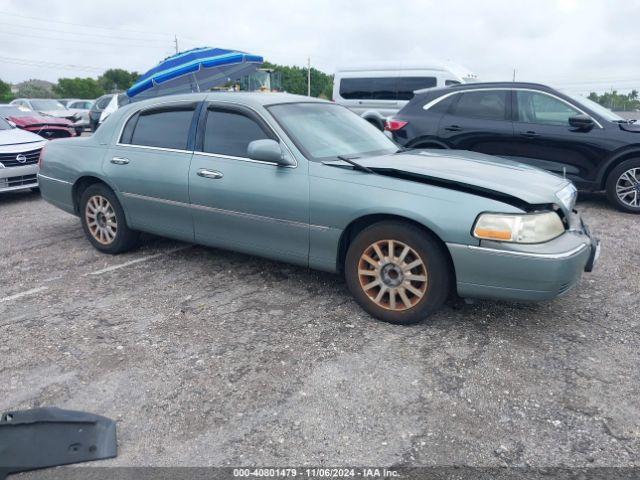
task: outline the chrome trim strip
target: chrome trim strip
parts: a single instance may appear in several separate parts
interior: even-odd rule
[[[249,213],[229,210],[196,204],[190,204],[182,202],[130,193],[126,192],[122,192],[122,196],[141,200],[152,201],[169,205],[206,211],[256,220],[257,221],[264,221],[285,224],[301,228],[310,228],[318,230],[328,230],[332,227],[315,225],[283,219],[258,215]]]
[[[296,168],[296,166],[290,165],[279,165],[274,162],[269,162],[251,159],[246,157],[241,157],[222,154],[218,154],[206,152],[193,151],[194,156],[195,155],[208,157],[219,158],[248,162],[252,163],[256,163],[268,165],[275,166],[283,168]]]
[[[429,102],[422,107],[426,111],[441,101],[453,95],[469,92],[486,91],[496,91],[500,90],[515,91],[528,91],[543,94],[554,98],[579,111],[593,120],[596,125],[601,129],[604,127],[594,118],[580,108],[565,100],[551,93],[539,90],[529,88],[509,87],[491,87],[489,88],[482,88],[468,89],[450,92]],[[530,123],[528,122],[521,122],[513,120],[514,123]]]
[[[72,182],[67,181],[63,180],[48,176],[38,173],[37,176],[39,178],[43,178],[45,179],[54,181],[70,185],[72,185]]]
[[[500,255],[547,259],[560,259],[569,258],[581,252],[590,245],[586,243],[584,243],[566,252],[554,253],[544,253],[526,252],[503,250],[485,247],[471,245],[447,244],[448,246],[465,247],[471,250],[480,251],[492,254]]]
[[[141,145],[126,144],[116,143],[116,146],[123,147],[129,147],[143,149],[161,151],[192,154],[194,152],[189,150],[174,149],[161,147],[157,147]]]

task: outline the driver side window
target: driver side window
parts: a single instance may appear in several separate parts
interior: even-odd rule
[[[549,95],[537,92],[529,91],[517,91],[517,103],[518,107],[517,114],[517,121],[536,124],[562,126],[569,126],[569,118],[580,114],[581,112],[562,101]]]

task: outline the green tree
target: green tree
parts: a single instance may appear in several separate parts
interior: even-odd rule
[[[93,99],[98,97],[104,94],[104,91],[96,79],[91,78],[63,78],[59,79],[57,85],[53,86],[53,91],[59,96],[63,98],[70,98]]]
[[[100,86],[105,92],[110,93],[117,91],[124,91],[133,85],[140,75],[136,72],[132,72],[122,69],[109,69],[102,74],[98,79],[98,82]]]
[[[31,79],[18,85],[18,90],[17,97],[30,98],[55,98],[55,95],[51,88],[51,83],[35,79]]]
[[[11,88],[9,84],[4,82],[0,79],[0,102],[4,102],[3,103],[11,101],[14,97],[11,91]]]
[[[288,93],[306,95],[307,93],[307,69],[302,67],[294,66],[285,66],[264,62],[262,68],[272,69],[280,74],[282,78],[282,89]],[[311,96],[318,97],[331,98],[333,85],[333,76],[311,67]]]
[[[612,110],[616,110],[631,111],[640,109],[640,105],[639,92],[635,89],[627,94],[618,93],[615,89],[609,92],[606,92],[600,95],[595,92],[591,92],[588,97],[590,99],[602,105],[603,106]]]

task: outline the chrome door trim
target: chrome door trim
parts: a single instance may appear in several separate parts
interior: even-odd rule
[[[280,167],[281,168],[297,168],[293,165],[280,165],[274,162],[270,162],[252,159],[247,157],[231,156],[232,155],[219,154],[204,152],[194,151],[193,153],[194,155],[210,157],[221,158],[225,159],[242,161],[246,162],[262,164]],[[295,157],[293,157],[295,162]]]
[[[127,192],[121,192],[124,197],[132,198],[141,200],[152,201],[169,205],[212,212],[245,218],[249,218],[254,220],[272,222],[290,225],[295,227],[304,228],[309,228],[319,230],[327,230],[332,229],[332,227],[317,225],[313,225],[302,222],[276,218],[236,211],[223,209],[196,204],[192,204],[155,197],[151,197]]]
[[[577,110],[592,119],[599,129],[603,129],[603,126],[591,115],[587,113],[579,107],[576,106],[566,100],[551,93],[530,88],[510,87],[491,87],[489,88],[476,88],[450,92],[429,102],[422,107],[425,111],[429,109],[441,101],[449,97],[457,94],[461,94],[469,92],[488,91],[498,91],[502,90],[509,91],[526,91],[538,93],[546,95],[556,99]],[[531,123],[529,122],[521,122],[514,120],[513,123]]]
[[[64,180],[59,179],[38,173],[37,176],[39,178],[43,178],[45,179],[54,181],[70,185],[72,185],[72,182],[71,182]]]
[[[453,247],[463,248],[465,247],[470,250],[478,251],[505,256],[512,256],[536,258],[547,259],[565,259],[576,255],[581,252],[589,246],[589,243],[584,243],[568,251],[556,253],[543,253],[527,252],[497,249],[472,245],[448,244],[446,245]]]
[[[117,165],[126,165],[130,163],[129,159],[122,157],[114,156],[110,161],[110,163]]]
[[[204,178],[215,179],[220,179],[224,176],[222,172],[215,170],[210,170],[202,168],[198,170],[197,175]]]

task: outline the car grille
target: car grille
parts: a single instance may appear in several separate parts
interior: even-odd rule
[[[25,185],[29,185],[37,183],[37,175],[35,174],[28,175],[11,177],[9,177],[4,179],[0,179],[0,188],[13,187],[21,186]]]
[[[5,167],[17,167],[21,166],[34,164],[38,162],[39,157],[41,149],[37,149],[24,152],[8,153],[0,153],[0,164]],[[26,157],[26,162],[18,162],[17,157],[22,154]]]

